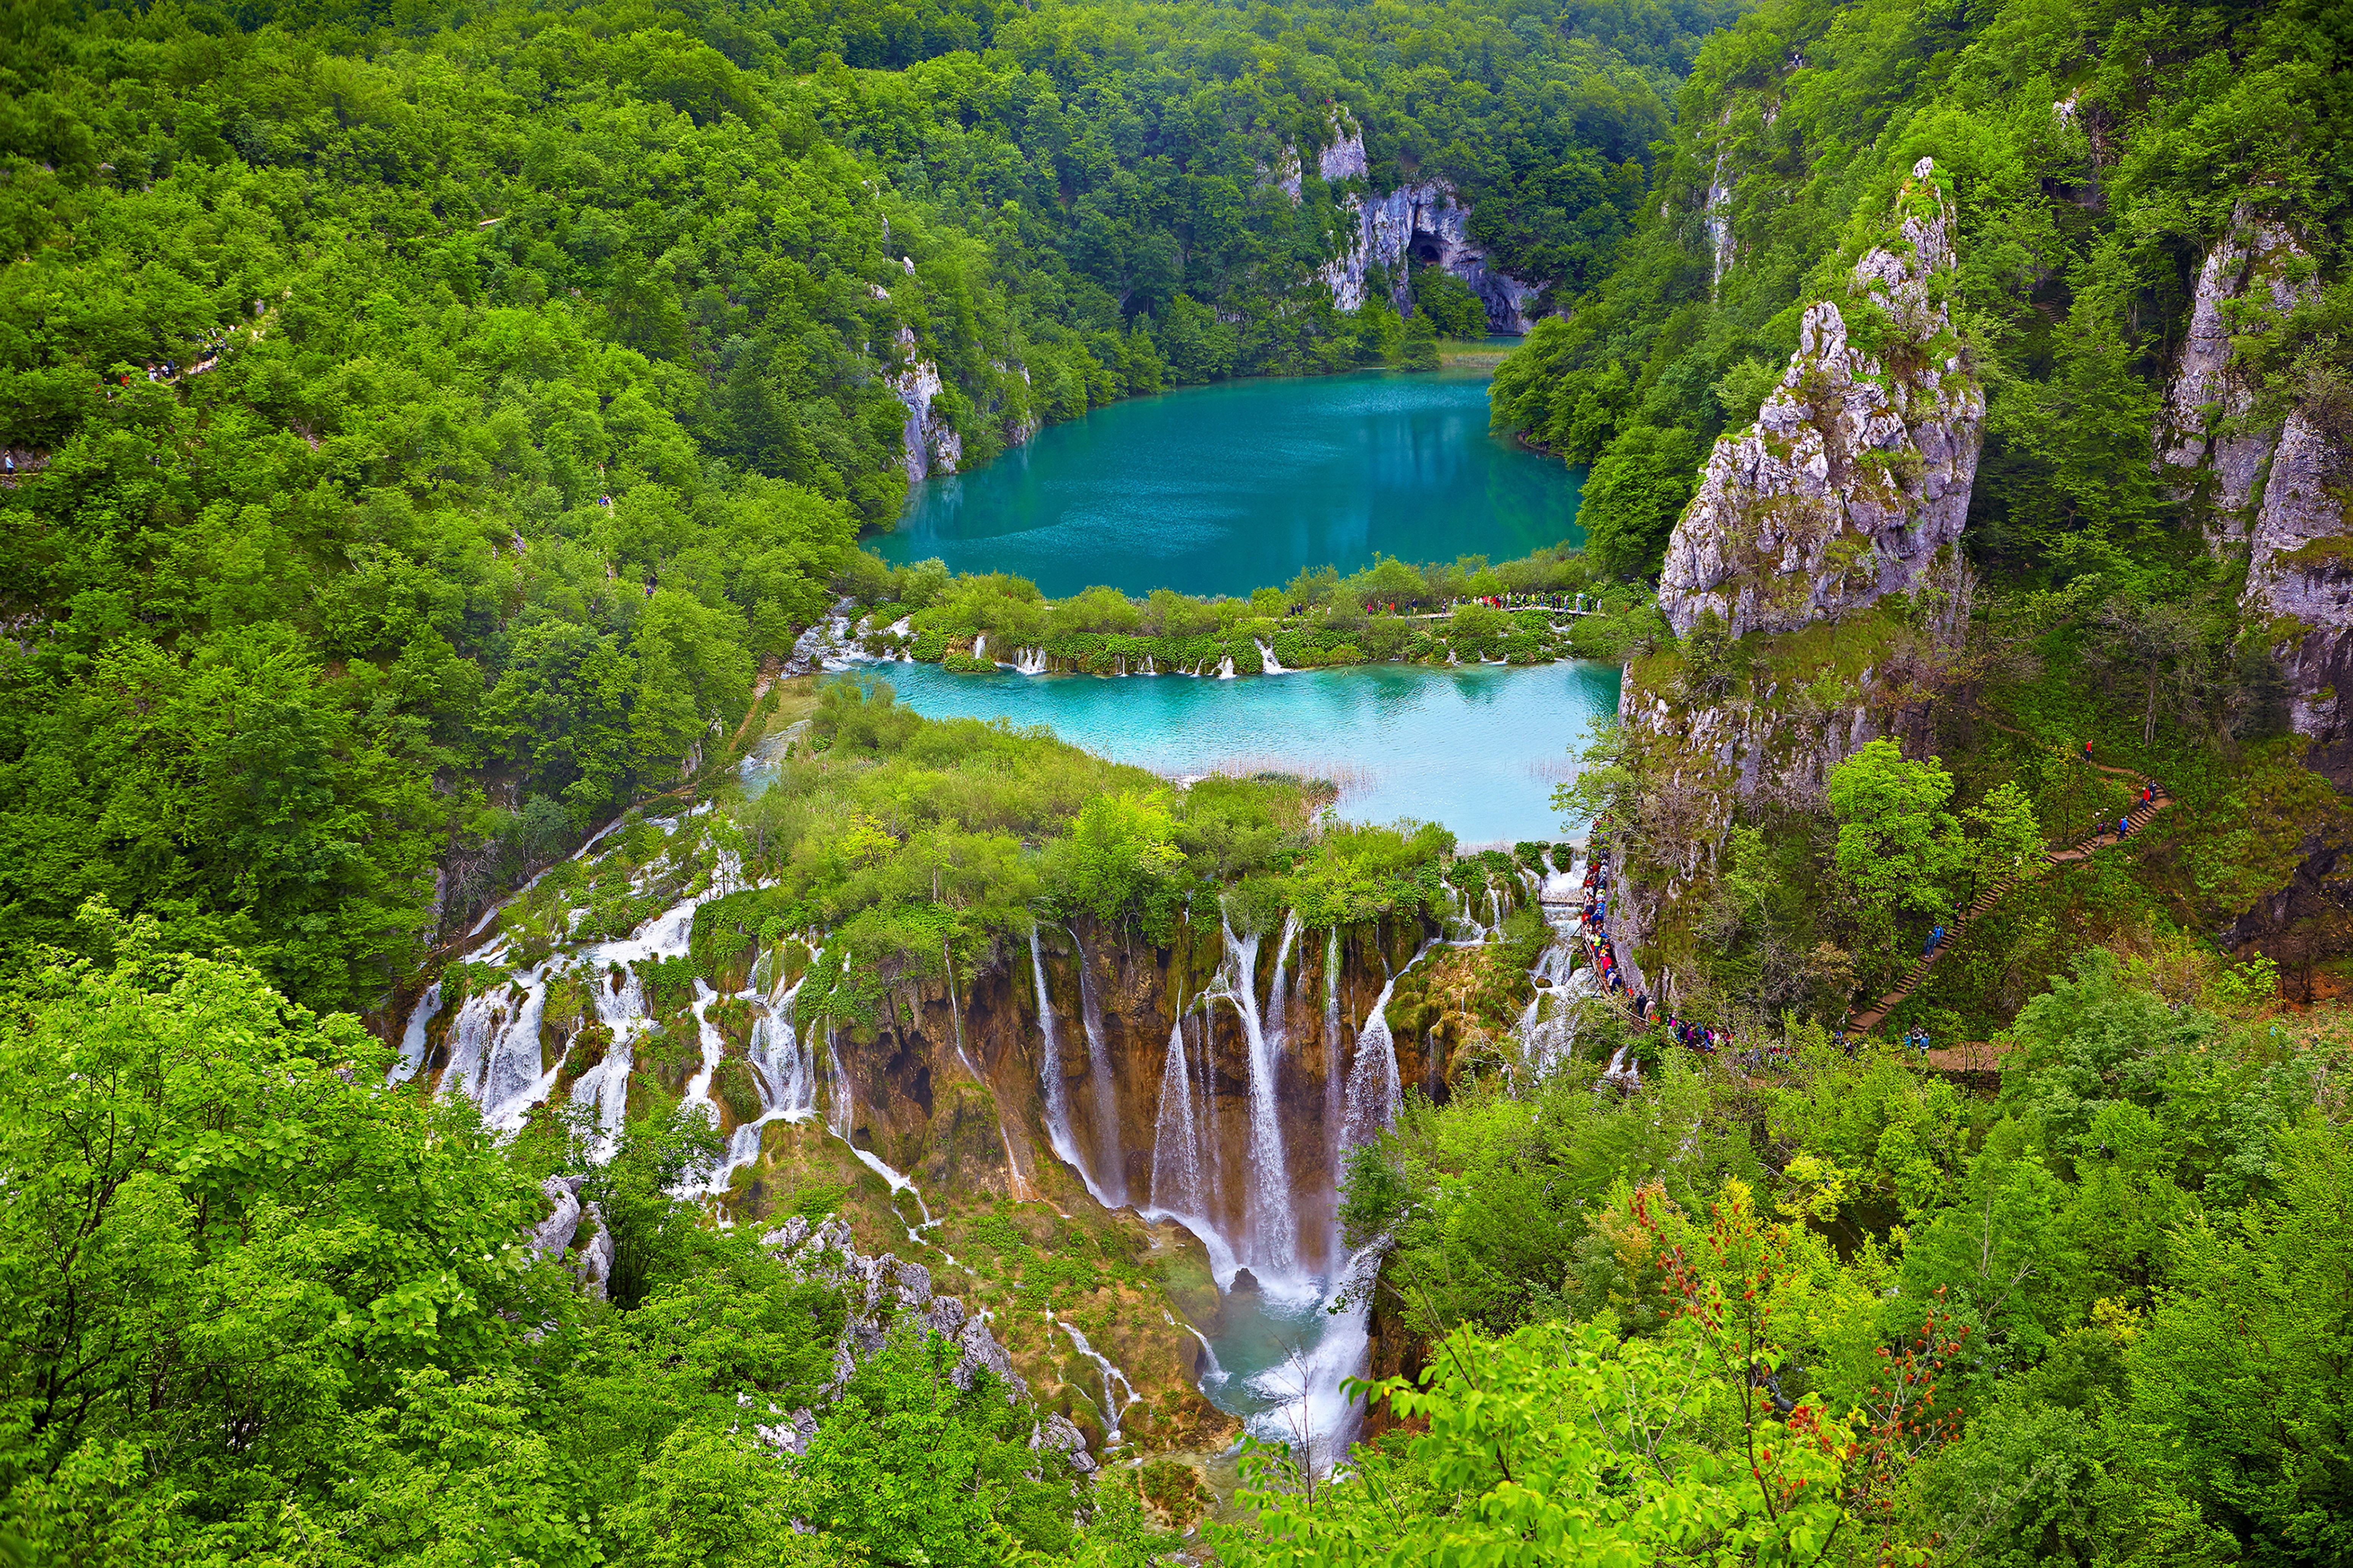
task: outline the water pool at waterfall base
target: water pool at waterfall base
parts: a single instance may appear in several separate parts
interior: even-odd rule
[[[1344,1457],[1361,1426],[1364,1405],[1345,1394],[1345,1380],[1364,1375],[1366,1364],[1370,1293],[1379,1258],[1377,1247],[1358,1252],[1335,1278],[1275,1280],[1224,1293],[1219,1331],[1207,1341],[1217,1363],[1201,1379],[1202,1392],[1218,1406],[1242,1420],[1247,1431],[1262,1441],[1291,1444],[1318,1473],[1327,1470]]]

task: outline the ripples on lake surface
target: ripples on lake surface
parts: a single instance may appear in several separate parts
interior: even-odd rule
[[[1051,597],[1105,584],[1138,596],[1160,586],[1187,593],[1243,595],[1328,563],[1345,574],[1371,564],[1377,552],[1419,563],[1482,552],[1497,562],[1583,537],[1574,523],[1582,474],[1488,432],[1487,368],[1417,374],[1375,371],[1332,376],[1240,380],[1117,403],[1056,426],[974,471],[917,485],[895,531],[868,542],[894,563],[941,557],[956,572],[1006,571],[1031,578]]]

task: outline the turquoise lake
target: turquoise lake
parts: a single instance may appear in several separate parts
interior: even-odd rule
[[[905,703],[928,716],[1004,719],[1018,726],[1043,725],[1071,744],[1175,778],[1264,768],[1329,777],[1343,785],[1338,814],[1352,820],[1386,823],[1404,818],[1441,823],[1467,845],[1555,838],[1563,826],[1548,800],[1599,718],[1615,711],[1621,671],[1614,665],[1572,662],[1523,668],[1368,666],[1220,680],[1181,676],[1104,678],[1092,676],[958,675],[922,663],[869,667],[856,678],[887,679]]]
[[[1029,577],[1051,597],[1105,584],[1138,596],[1160,586],[1188,593],[1244,595],[1327,563],[1349,574],[1385,553],[1419,563],[1482,553],[1497,562],[1583,537],[1574,521],[1582,474],[1488,432],[1487,368],[1415,373],[1368,371],[1331,376],[1240,380],[1124,401],[1056,426],[971,472],[917,485],[894,531],[866,542],[887,560],[902,563],[938,557],[957,572],[1005,571]]]

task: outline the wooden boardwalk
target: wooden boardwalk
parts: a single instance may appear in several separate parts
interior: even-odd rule
[[[1924,981],[1936,963],[1956,946],[1970,923],[1994,907],[2015,885],[2037,879],[2052,867],[2088,858],[2096,852],[2126,841],[2115,829],[2103,829],[2066,848],[2045,853],[2041,862],[2015,873],[1987,888],[1951,926],[1942,944],[1917,959],[1898,984],[1866,1009],[1851,1015],[1845,1026],[1849,1033],[1866,1033],[1874,1028]],[[2158,814],[2172,804],[2171,797],[2147,776],[2133,769],[2092,762],[2091,766],[2100,773],[2127,778],[2153,792],[2150,803],[2134,807],[2127,817],[2136,835]],[[2016,735],[2025,732],[1990,720],[1996,727]]]

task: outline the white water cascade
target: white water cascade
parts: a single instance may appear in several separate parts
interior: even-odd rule
[[[768,994],[765,1012],[754,1022],[747,1055],[767,1104],[754,1120],[739,1124],[731,1134],[726,1155],[706,1185],[707,1193],[725,1193],[736,1170],[757,1160],[766,1125],[775,1121],[804,1121],[815,1115],[818,1083],[813,1052],[792,1019],[792,1005],[807,976],[780,984]]]
[[[1324,1120],[1327,1163],[1336,1190],[1342,1176],[1346,1142],[1344,1134],[1345,1102],[1343,1086],[1344,1062],[1339,988],[1339,971],[1341,956],[1340,929],[1335,923],[1327,935],[1324,972]],[[1335,1198],[1335,1232],[1337,1226]]]
[[[1247,1040],[1249,1129],[1244,1232],[1234,1248],[1246,1264],[1288,1278],[1297,1268],[1296,1216],[1292,1204],[1279,1102],[1277,1079],[1285,962],[1300,927],[1295,910],[1286,915],[1269,1004],[1275,1012],[1275,1037],[1271,1038],[1255,994],[1254,980],[1260,936],[1236,937],[1229,922],[1220,920],[1228,965],[1219,996],[1236,1008]]]
[[[1357,1036],[1357,1048],[1348,1076],[1340,1143],[1343,1154],[1368,1142],[1392,1124],[1402,1108],[1401,1075],[1386,1011],[1398,977],[1392,974],[1384,984]]]
[[[1056,1156],[1077,1172],[1092,1194],[1107,1207],[1119,1207],[1099,1186],[1077,1145],[1070,1118],[1067,1084],[1063,1074],[1060,1033],[1051,1001],[1039,938],[1034,923],[1029,937],[1035,994],[1043,1044],[1040,1060],[1040,1077],[1045,1104],[1049,1142]]]
[[[1207,1015],[1180,1008],[1171,1028],[1156,1114],[1148,1218],[1174,1218],[1202,1240],[1210,1254],[1213,1271],[1221,1287],[1230,1281],[1240,1263],[1219,1226],[1208,1218],[1222,1197],[1222,1180],[1207,1057]],[[1185,1026],[1188,1016],[1202,1020],[1202,1070],[1195,1075]]]
[[[1264,673],[1273,675],[1293,672],[1280,662],[1270,644],[1263,640],[1253,638],[1254,643],[1260,652]]]
[[[1079,1327],[1047,1310],[1047,1319],[1066,1332],[1082,1356],[1095,1366],[1102,1379],[1103,1395],[1100,1405],[1106,1421],[1105,1447],[1115,1447],[1122,1441],[1121,1422],[1125,1413],[1142,1399],[1124,1373],[1093,1348]]]
[[[1120,1132],[1113,1073],[1105,1037],[1100,998],[1083,943],[1071,932],[1080,984],[1082,1027],[1088,1043],[1090,1080],[1099,1139],[1104,1144],[1100,1198],[1108,1207],[1122,1207],[1128,1203],[1123,1142]],[[1089,1185],[1092,1191],[1098,1184],[1091,1179]]]

